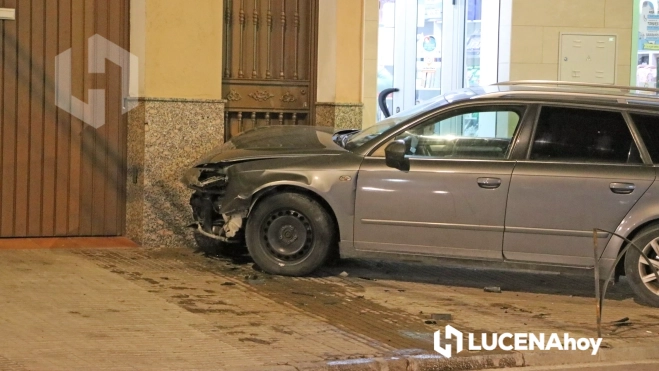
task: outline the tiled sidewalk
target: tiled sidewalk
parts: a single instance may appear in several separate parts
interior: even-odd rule
[[[565,276],[476,270],[442,267],[422,267],[400,264],[347,261],[307,278],[272,277],[255,271],[249,261],[231,261],[205,257],[186,249],[104,248],[97,249],[0,249],[0,370],[295,370],[311,364],[322,365],[332,361],[421,353],[432,354],[432,332],[444,327],[444,322],[424,324],[430,313],[445,313],[453,315],[452,326],[468,332],[568,332],[576,336],[594,337],[594,300],[592,296],[592,279]],[[624,353],[633,347],[659,346],[659,317],[656,309],[635,304],[625,282],[613,288],[605,306],[605,340],[614,352]],[[483,286],[502,286],[502,294],[484,293]],[[627,326],[612,326],[610,322],[623,317],[631,318]],[[570,353],[559,356],[568,360]]]
[[[369,356],[382,353],[392,349],[359,334],[347,333],[286,303],[279,303],[254,293],[248,283],[187,267],[187,263],[169,259],[160,260],[147,257],[139,252],[98,250],[86,251],[84,255],[66,250],[7,250],[0,253],[0,369],[17,370],[220,370],[289,369],[286,364],[294,361],[298,363],[322,361],[326,359]]]

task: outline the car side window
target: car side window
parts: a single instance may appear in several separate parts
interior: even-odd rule
[[[631,114],[632,118],[641,135],[642,138],[654,164],[659,164],[659,116],[646,114]]]
[[[408,156],[449,159],[503,159],[507,157],[513,137],[521,120],[525,107],[509,108],[488,107],[484,108],[458,111],[458,114],[430,119],[397,136],[395,140],[402,140],[406,142]]]
[[[636,145],[622,113],[618,112],[547,106],[542,108],[536,129],[530,156],[531,160],[540,161],[624,164],[637,164],[642,162]]]

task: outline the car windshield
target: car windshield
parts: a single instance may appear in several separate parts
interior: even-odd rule
[[[436,98],[423,103],[405,111],[401,112],[381,121],[375,125],[364,130],[350,137],[345,146],[346,149],[351,150],[359,147],[371,140],[381,135],[391,128],[399,124],[432,108],[435,108],[443,105],[447,103],[443,96],[440,96]]]

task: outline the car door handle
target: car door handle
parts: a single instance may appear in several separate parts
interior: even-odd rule
[[[500,187],[502,182],[501,179],[497,178],[478,178],[478,183],[479,187],[486,189],[495,189]]]
[[[635,188],[635,184],[629,183],[619,183],[615,182],[617,183],[612,183],[610,184],[610,188],[613,193],[620,194],[630,194],[634,192]]]

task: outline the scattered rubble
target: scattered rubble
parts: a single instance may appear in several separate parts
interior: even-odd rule
[[[303,292],[294,291],[291,293],[295,295],[299,295],[306,296],[316,298],[316,296],[312,294]]]
[[[612,325],[616,327],[631,326],[632,324],[632,322],[630,322],[630,318],[628,317],[626,317],[619,320],[615,321],[612,322]]]
[[[441,321],[452,321],[453,317],[452,318],[452,314],[446,313],[433,313],[435,314],[431,314],[430,317],[432,320]]]

